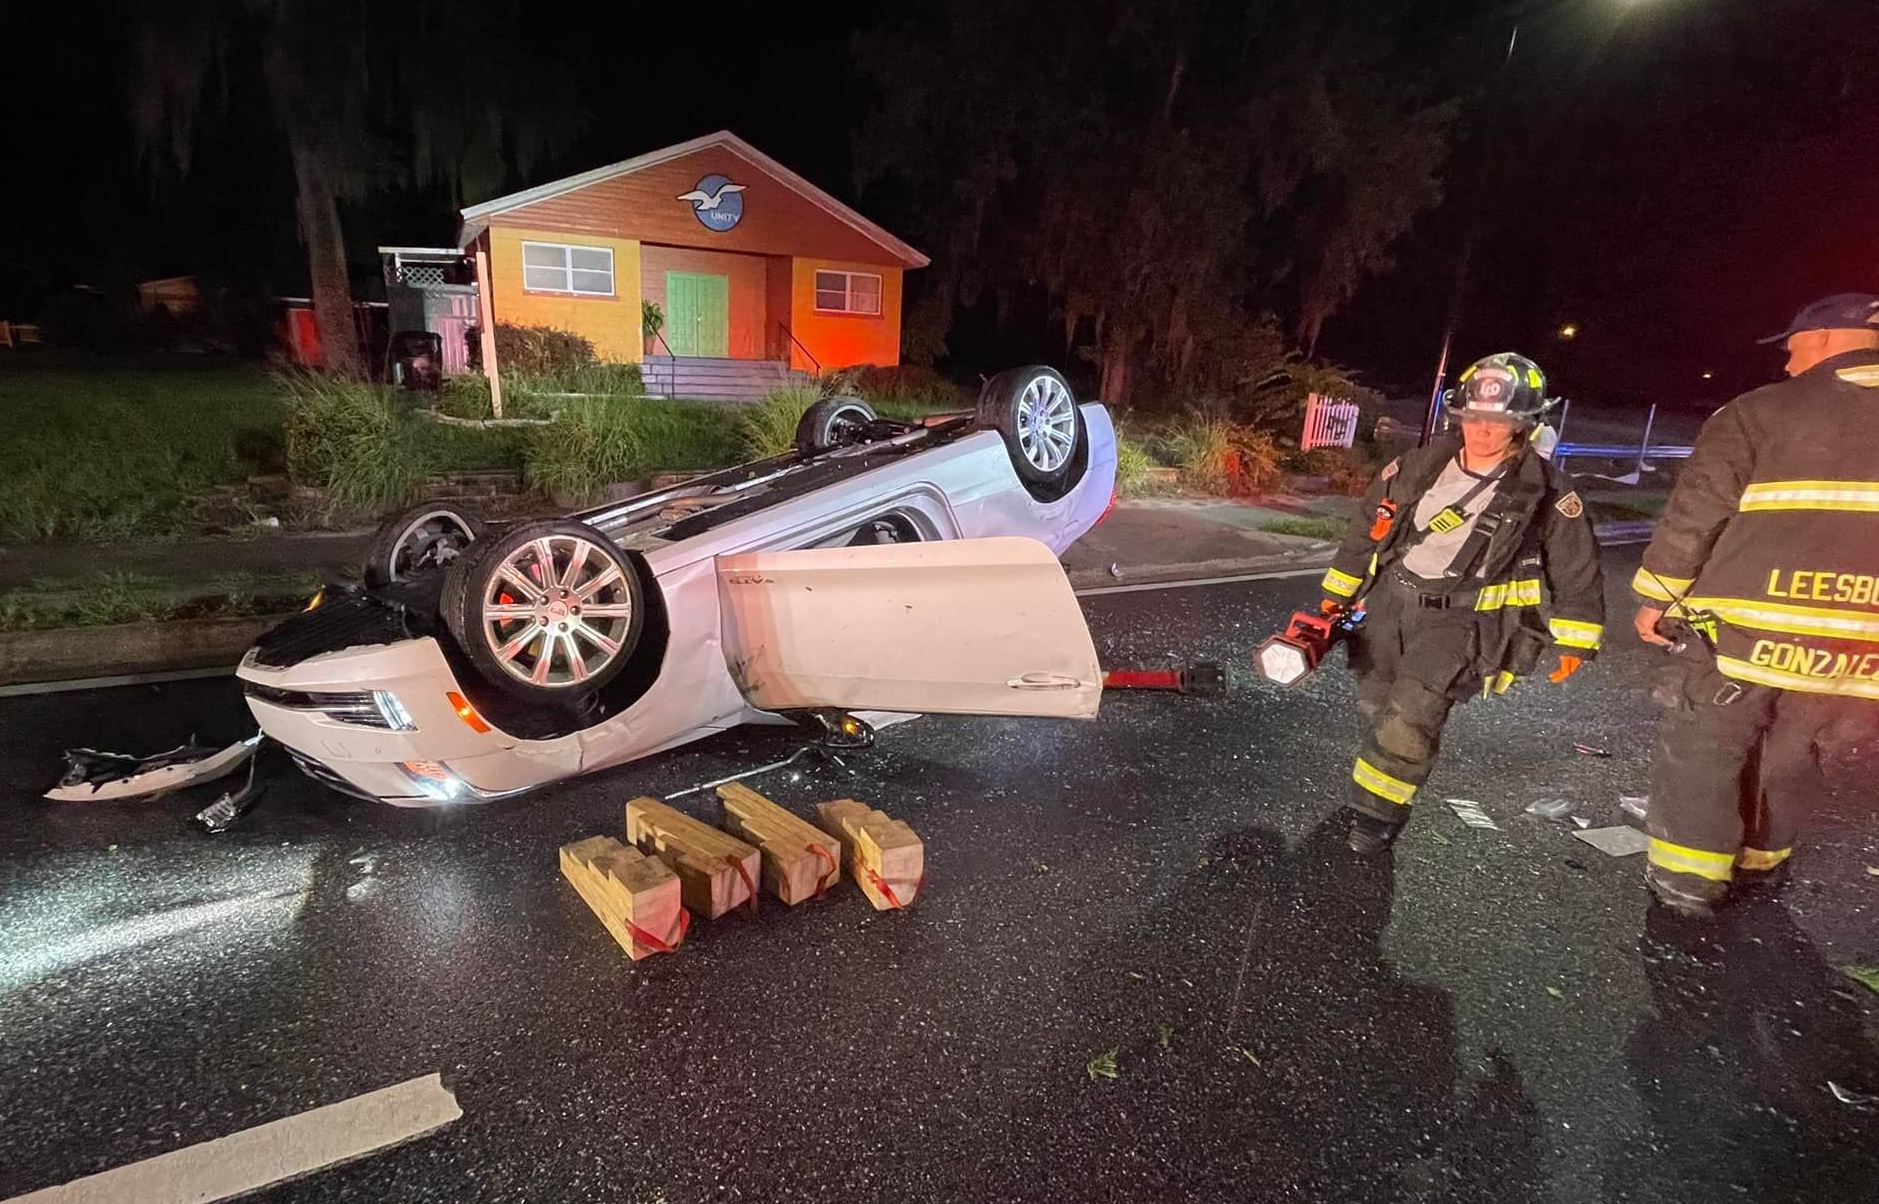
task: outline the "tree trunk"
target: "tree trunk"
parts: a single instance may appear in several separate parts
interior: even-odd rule
[[[315,150],[299,143],[290,128],[288,135],[295,143],[293,158],[297,188],[296,207],[301,236],[307,248],[311,293],[320,336],[324,369],[332,374],[355,379],[365,376],[355,322],[343,234],[338,217],[336,194]]]
[[[1116,406],[1125,405],[1129,399],[1131,356],[1131,341],[1118,333],[1103,346],[1099,386],[1100,399],[1105,405]]]

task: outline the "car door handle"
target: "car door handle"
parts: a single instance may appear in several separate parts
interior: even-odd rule
[[[1023,690],[1068,690],[1081,688],[1084,684],[1081,679],[1068,675],[1038,672],[1011,679],[1007,683],[1008,688]]]

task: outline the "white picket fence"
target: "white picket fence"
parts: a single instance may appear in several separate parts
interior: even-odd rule
[[[1351,447],[1355,440],[1360,419],[1360,408],[1356,402],[1331,400],[1313,392],[1308,396],[1300,445],[1302,452],[1321,447]]]

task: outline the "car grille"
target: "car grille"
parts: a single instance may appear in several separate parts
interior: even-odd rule
[[[307,757],[295,750],[289,749],[289,753],[297,767],[309,778],[340,793],[367,801],[377,801],[325,766]]]
[[[267,632],[258,640],[251,655],[257,664],[274,668],[288,668],[314,656],[351,647],[390,644],[410,637],[402,605],[377,599],[357,589],[331,591],[319,607],[296,615]]]
[[[246,696],[288,709],[320,713],[338,722],[384,730],[394,730],[371,692],[308,692],[284,690],[256,683],[243,683]]]

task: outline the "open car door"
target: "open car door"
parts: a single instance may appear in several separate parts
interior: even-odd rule
[[[1102,676],[1087,625],[1061,566],[1046,545],[1028,538],[1003,537],[719,556],[717,563],[725,652],[734,678],[752,705],[768,710],[826,707],[855,710],[1093,718],[1100,702]]]

